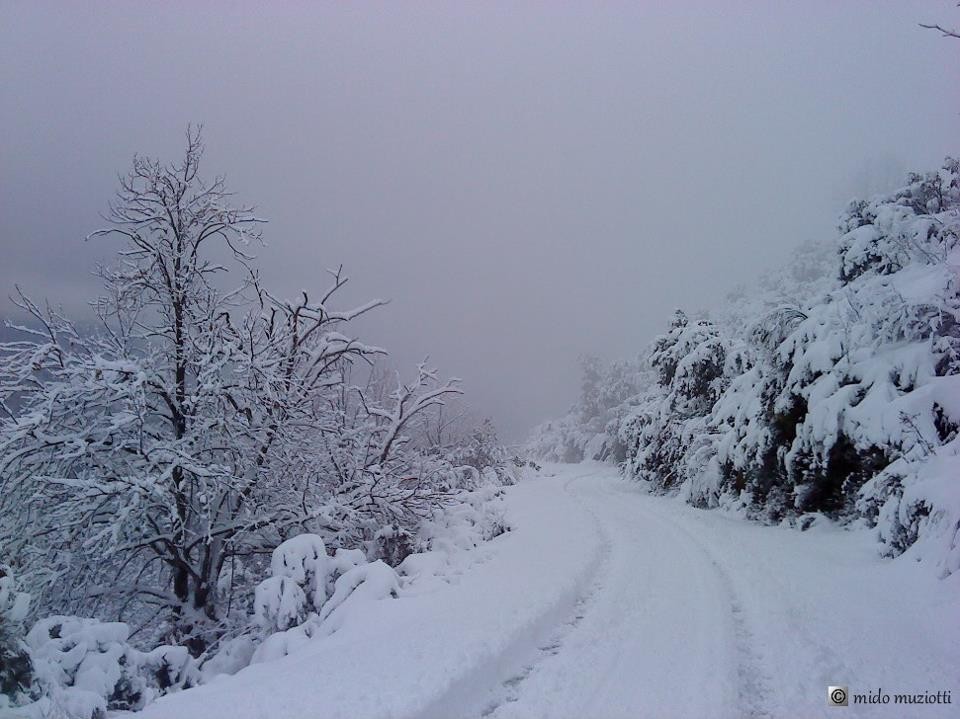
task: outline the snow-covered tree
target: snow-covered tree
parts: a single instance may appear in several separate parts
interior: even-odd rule
[[[199,133],[188,130],[186,157],[172,166],[137,156],[108,214],[109,226],[92,236],[118,236],[123,242],[116,263],[101,270],[106,294],[94,304],[99,322],[95,331],[81,330],[59,310],[39,305],[21,293],[17,302],[31,321],[18,327],[24,338],[0,347],[0,547],[38,597],[38,611],[65,611],[136,621],[137,631],[165,626],[166,637],[198,654],[220,633],[245,563],[254,562],[286,538],[307,530],[359,543],[373,540],[380,527],[427,516],[436,500],[431,471],[409,447],[407,432],[413,419],[458,389],[422,365],[413,383],[400,384],[380,398],[346,384],[349,366],[357,360],[370,361],[384,351],[358,342],[344,331],[350,321],[383,303],[376,300],[342,312],[331,305],[346,280],[337,269],[328,288],[317,300],[304,293],[294,301],[281,300],[262,288],[248,246],[259,239],[260,220],[249,207],[234,205],[221,177],[208,184],[198,175],[202,149]]]
[[[628,432],[622,433],[628,448],[626,469],[629,474],[648,481],[657,489],[669,489],[688,479],[683,459],[695,439],[703,433],[705,420],[723,387],[726,349],[714,325],[706,319],[691,323],[684,312],[677,310],[668,332],[654,340],[648,359],[649,366],[656,375],[659,389],[650,392],[631,415]]]
[[[418,522],[429,516],[435,508],[455,500],[448,464],[421,449],[424,427],[431,410],[442,406],[447,397],[461,393],[456,380],[440,381],[435,371],[421,362],[412,381],[403,382],[398,375],[373,374],[363,387],[349,384],[349,374],[344,374],[335,394],[328,399],[332,427],[318,439],[317,450],[311,456],[314,470],[325,476],[330,498],[324,534],[340,546],[351,547],[375,543],[384,538],[381,530],[392,530],[394,543],[402,543],[414,532]],[[400,562],[405,551],[393,546],[388,548],[380,541],[380,550]]]

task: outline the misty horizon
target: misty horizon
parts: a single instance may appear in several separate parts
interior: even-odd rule
[[[578,356],[634,357],[662,330],[675,306],[696,312],[783,263],[798,243],[836,237],[836,219],[850,198],[896,187],[907,172],[937,165],[951,150],[960,103],[956,92],[945,94],[937,70],[955,61],[956,48],[936,41],[916,23],[938,18],[931,4],[819,3],[805,4],[703,3],[665,9],[624,4],[553,7],[494,5],[403,8],[293,5],[269,18],[237,7],[8,4],[3,7],[2,108],[5,148],[0,177],[5,208],[0,224],[0,291],[6,297],[15,285],[81,315],[100,289],[91,271],[117,248],[107,239],[87,243],[134,153],[176,160],[187,123],[203,123],[206,149],[202,173],[227,176],[228,187],[266,219],[264,248],[256,250],[265,283],[283,296],[323,286],[326,267],[345,266],[349,302],[383,296],[391,305],[359,323],[363,340],[389,348],[390,364],[404,373],[426,355],[446,374],[462,378],[474,414],[493,417],[504,438],[519,442],[534,424],[564,411],[577,397]],[[893,86],[901,93],[895,104],[883,92]]]

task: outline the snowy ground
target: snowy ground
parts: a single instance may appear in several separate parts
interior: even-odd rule
[[[806,532],[764,527],[647,495],[603,465],[556,466],[508,491],[513,531],[468,554],[438,577],[427,572],[409,581],[399,599],[379,602],[376,614],[346,623],[337,633],[290,656],[161,700],[147,708],[141,718],[254,719],[519,718],[594,719],[682,717],[943,717],[960,715],[960,584],[955,577],[942,582],[911,561],[881,561],[868,534],[819,527]],[[827,685],[848,685],[850,693],[888,693],[890,705],[827,707]],[[894,706],[893,694],[953,691],[952,705]]]

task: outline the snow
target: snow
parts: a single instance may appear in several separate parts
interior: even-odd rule
[[[400,580],[395,570],[380,560],[368,563],[360,550],[337,550],[333,557],[328,557],[322,538],[317,535],[303,534],[286,540],[272,552],[271,567],[272,576],[264,580],[255,588],[254,621],[262,630],[263,642],[252,652],[251,663],[272,661],[296,652],[314,638],[331,634],[341,627],[348,617],[377,611],[370,603],[397,596]],[[238,670],[237,662],[249,652],[243,643],[228,648],[228,656],[223,665],[231,674]]]
[[[193,718],[453,719],[459,717],[579,719],[583,717],[832,717],[839,710],[826,706],[827,685],[847,685],[851,694],[882,690],[891,694],[952,690],[960,701],[955,668],[960,666],[960,580],[956,574],[939,581],[906,555],[895,560],[878,558],[871,531],[841,528],[820,515],[807,531],[750,523],[720,511],[697,510],[674,498],[652,496],[638,483],[622,481],[611,466],[589,464],[546,468],[541,475],[504,490],[511,531],[453,558],[439,551],[408,560],[399,568],[404,584],[397,590],[375,562],[345,571],[337,581],[353,585],[352,571],[365,571],[375,602],[344,615],[333,634],[307,639],[286,657],[254,665],[212,683],[158,699],[142,713],[143,719]],[[843,716],[903,717],[903,706],[851,706]],[[930,704],[922,708],[923,717],[955,716],[955,707]]]
[[[158,674],[163,671],[171,685],[179,686],[186,683],[190,662],[186,646],[160,646],[149,652],[140,652],[128,644],[130,630],[127,624],[120,622],[101,622],[96,619],[54,615],[37,621],[25,638],[34,673],[34,681],[43,694],[38,701],[7,711],[0,708],[0,717],[23,717],[27,719],[46,719],[52,717],[96,719],[106,713],[108,698],[120,705],[138,709],[158,694]]]
[[[31,598],[28,593],[17,591],[17,585],[12,575],[0,576],[0,615],[13,623],[22,622],[27,615]]]
[[[302,622],[307,600],[302,588],[292,578],[284,576],[273,576],[260,583],[255,590],[255,621],[262,627],[274,630],[285,630]]]
[[[312,577],[313,602],[319,606],[326,598],[326,589],[323,581],[327,573],[328,559],[325,546],[321,537],[311,534],[302,534],[285,541],[274,550],[271,557],[271,570],[273,578],[288,577],[300,584],[306,583]]]
[[[472,566],[434,586],[432,591],[399,592],[399,598],[378,601],[375,608],[345,616],[336,633],[305,642],[288,656],[253,666],[194,689],[161,698],[142,713],[143,719],[165,719],[171,716],[246,719],[273,717],[343,719],[416,716],[450,717],[459,713],[468,697],[478,704],[484,702],[486,690],[508,676],[512,667],[534,652],[538,642],[566,619],[597,568],[602,544],[596,523],[584,520],[576,495],[559,490],[557,478],[540,478],[509,488],[510,518],[517,528],[471,551]]]

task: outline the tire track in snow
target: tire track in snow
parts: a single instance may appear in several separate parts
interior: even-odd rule
[[[738,660],[737,669],[737,697],[742,716],[759,719],[773,716],[767,708],[771,695],[769,679],[763,669],[762,658],[755,648],[755,638],[748,626],[740,597],[736,591],[729,575],[707,550],[701,546],[711,559],[711,565],[716,569],[729,604],[732,620]]]
[[[762,654],[756,649],[757,643],[748,625],[747,615],[730,572],[718,558],[716,553],[692,532],[674,519],[665,519],[669,524],[687,537],[708,557],[718,573],[726,595],[731,601],[734,631],[738,642],[738,655],[743,658],[738,667],[738,699],[745,716],[758,719],[782,715],[783,708],[773,708],[779,693],[771,688],[774,684],[762,668],[765,664]],[[809,655],[817,657],[814,663],[818,676],[818,684],[825,687],[837,682],[839,678],[851,677],[857,675],[835,649],[812,636],[802,617],[808,616],[809,612],[792,600],[789,591],[783,587],[777,594],[787,603],[790,609],[782,615],[785,622],[784,634],[807,648]],[[777,576],[770,576],[767,581],[777,583]]]
[[[767,719],[773,716],[768,707],[772,695],[769,678],[764,671],[762,657],[756,649],[756,640],[749,627],[742,601],[730,574],[711,551],[687,529],[673,519],[668,519],[659,514],[649,513],[654,518],[683,536],[707,558],[719,581],[729,611],[735,645],[738,715],[752,719]]]
[[[494,697],[479,715],[482,717],[492,717],[505,704],[513,703],[519,699],[523,683],[541,663],[556,655],[562,650],[565,637],[580,624],[601,586],[598,581],[592,585],[588,591],[577,600],[573,617],[561,625],[555,633],[537,647],[537,654],[516,673],[504,680],[494,692]],[[600,561],[601,570],[606,561],[606,555],[602,555]]]
[[[585,620],[581,628],[579,619],[564,628],[560,639],[541,649],[546,653],[507,681],[497,700],[482,714],[486,717],[562,716],[567,718],[593,716],[599,706],[611,717],[658,716],[763,718],[772,716],[765,706],[768,689],[733,581],[698,541],[676,522],[652,509],[647,499],[622,490],[624,484],[598,476],[597,487],[581,484],[575,494],[582,495],[580,506],[618,538],[615,545],[608,543],[606,563],[584,601],[592,611],[579,613]],[[676,608],[694,596],[700,599],[681,620]],[[717,660],[726,657],[728,671],[712,676]],[[567,491],[583,476],[566,481]],[[683,667],[688,673],[673,673],[670,667]],[[625,666],[635,667],[641,674],[624,671]]]
[[[561,651],[565,639],[581,622],[603,586],[603,578],[607,568],[611,551],[611,541],[604,529],[601,520],[594,509],[587,507],[587,511],[601,539],[601,543],[588,588],[578,598],[575,603],[572,617],[561,623],[545,641],[537,643],[536,652],[518,671],[507,678],[491,691],[493,695],[481,712],[479,716],[483,718],[493,717],[502,706],[515,702],[519,699],[523,683],[537,667]],[[565,481],[563,487],[564,491],[569,493],[572,483],[594,476],[590,473],[573,477]]]

